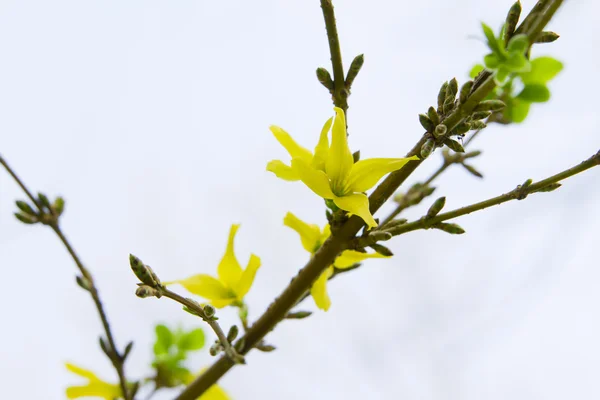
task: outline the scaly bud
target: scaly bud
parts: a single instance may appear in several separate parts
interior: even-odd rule
[[[205,304],[204,306],[203,304],[203,310],[206,316],[206,317],[211,318],[215,315],[216,311],[214,307],[213,306],[209,304]]]
[[[454,100],[458,91],[458,83],[455,77],[449,82],[447,89],[446,90],[446,97],[445,102],[449,98],[453,99]]]
[[[426,159],[432,152],[434,148],[435,144],[434,140],[430,138],[431,139],[427,139],[425,143],[423,144],[421,148],[420,153],[422,159]]]
[[[354,58],[350,66],[346,77],[345,84],[348,89],[351,87],[353,83],[355,78],[364,64],[364,54],[360,54]]]
[[[141,260],[133,255],[131,253],[129,257],[131,269],[141,282],[151,287],[155,288],[160,285],[160,281],[156,275],[149,266],[145,265]]]
[[[393,256],[393,252],[388,248],[382,245],[378,244],[373,244],[368,247],[370,247],[377,252],[377,253],[387,257],[391,257]]]
[[[439,116],[437,112],[433,106],[430,106],[427,114],[429,118],[433,123],[433,124],[437,126],[440,122]]]
[[[440,223],[433,225],[432,228],[438,229],[451,234],[461,234],[465,233],[464,229],[458,225],[453,223]]]
[[[449,147],[449,148],[455,152],[460,153],[464,153],[465,151],[462,145],[457,141],[453,140],[449,138],[447,138],[444,140],[444,144]]]
[[[437,199],[436,199],[432,205],[427,212],[425,218],[429,219],[434,217],[442,210],[445,205],[446,198],[445,197],[441,197]]]
[[[26,214],[18,213],[14,213],[14,214],[17,219],[23,223],[28,224],[34,224],[40,221],[38,219],[37,217]]]
[[[462,122],[454,128],[453,133],[453,134],[462,136],[463,135],[471,129],[471,123],[467,122]]]
[[[303,319],[308,317],[313,314],[312,313],[311,311],[297,311],[293,312],[289,312],[286,316],[285,318],[288,319]]]
[[[505,103],[500,100],[484,100],[477,105],[474,110],[475,112],[482,111],[498,111],[502,109],[506,106]]]
[[[135,295],[136,293],[136,296],[141,298],[154,297],[160,298],[161,294],[160,290],[158,290],[150,286],[146,285],[140,285],[136,290]]]
[[[464,104],[467,100],[474,82],[471,80],[465,83],[461,88],[460,92],[459,97],[460,104]]]
[[[87,291],[88,291],[91,289],[91,285],[88,279],[82,276],[78,276],[80,275],[76,276],[76,283],[83,289]]]
[[[227,340],[231,343],[236,339],[239,333],[239,329],[238,329],[237,325],[232,325],[227,335]]]
[[[63,211],[64,211],[65,201],[62,197],[57,197],[51,207],[52,211],[58,216],[62,215]]]
[[[470,130],[480,130],[486,128],[487,126],[483,121],[479,120],[475,120],[470,122]]]
[[[376,230],[371,232],[370,232],[368,236],[373,240],[376,242],[379,241],[386,241],[391,239],[393,235],[388,232]]]
[[[447,126],[444,124],[440,124],[436,126],[434,131],[433,132],[434,136],[437,138],[444,136],[447,132]]]
[[[535,191],[536,193],[539,192],[551,192],[557,189],[562,186],[562,184],[557,182],[556,183],[552,183],[542,188]]]
[[[334,91],[334,83],[329,72],[324,68],[317,68],[316,73],[318,79],[321,84],[330,91]]]
[[[522,9],[520,1],[518,1],[512,5],[508,13],[506,18],[505,33],[505,43],[507,44],[510,39],[513,35],[521,13]]]
[[[419,120],[424,129],[425,128],[427,132],[432,132],[435,128],[435,126],[428,116],[424,114],[419,114]]]
[[[556,41],[560,36],[554,32],[548,31],[544,31],[539,33],[534,41],[534,43],[548,43]]]
[[[31,216],[35,216],[37,214],[36,213],[32,207],[26,202],[25,201],[17,200],[15,203],[19,210],[20,210],[25,214],[27,214]]]
[[[448,82],[444,82],[442,85],[438,94],[438,99],[437,97],[438,103],[438,112],[441,112],[443,108],[443,105],[445,101],[446,97],[446,91],[448,86]]]
[[[50,209],[50,204],[49,200],[47,196],[40,192],[38,194],[38,199],[42,206],[46,207],[46,208]]]

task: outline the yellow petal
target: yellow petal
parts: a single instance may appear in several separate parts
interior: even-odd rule
[[[331,301],[327,292],[327,281],[333,272],[333,267],[328,267],[319,277],[313,284],[310,292],[318,308],[327,311],[330,307]]]
[[[166,285],[171,284],[180,284],[187,290],[192,293],[210,300],[214,300],[235,298],[235,294],[231,289],[227,287],[219,280],[207,274],[199,274],[180,280],[162,283]]]
[[[353,158],[347,143],[346,124],[343,110],[337,107],[334,107],[336,114],[332,130],[332,140],[326,163],[326,172],[328,177],[331,181],[331,188],[336,195],[341,196],[347,193],[346,181],[353,164]]]
[[[301,180],[305,184],[314,192],[321,197],[328,199],[332,199],[334,195],[330,187],[329,181],[325,172],[313,168],[300,159],[292,159],[292,168],[298,172]]]
[[[253,254],[251,254],[249,261],[246,268],[243,273],[235,289],[237,296],[238,300],[242,300],[245,295],[247,294],[251,287],[255,278],[255,276],[261,264],[261,261],[259,257]]]
[[[289,181],[295,181],[300,180],[298,173],[294,171],[291,167],[285,164],[279,160],[271,160],[267,165],[266,170],[274,173],[279,178]]]
[[[346,196],[340,197],[336,197],[333,199],[335,204],[340,208],[350,213],[355,214],[362,218],[369,227],[374,227],[378,226],[370,212],[369,207],[369,201],[367,196],[361,193],[356,193]]]
[[[205,393],[198,398],[198,400],[231,400],[231,399],[223,389],[219,386],[215,384],[215,385],[211,386]]]
[[[100,381],[94,381],[84,386],[71,386],[66,389],[66,395],[68,399],[76,399],[85,397],[86,398],[91,397],[102,398],[106,400],[113,400],[118,398],[122,398],[120,387],[116,385],[114,385]]]
[[[279,142],[288,152],[292,158],[299,158],[304,160],[305,162],[310,163],[312,159],[312,153],[307,149],[297,144],[293,139],[286,131],[281,128],[277,126],[271,126],[270,129],[275,137]]]
[[[346,250],[339,256],[338,256],[334,262],[334,266],[337,268],[342,269],[348,268],[366,259],[373,258],[389,258],[385,256],[378,253],[364,253],[353,250]]]
[[[418,160],[416,156],[409,158],[376,158],[361,160],[353,165],[348,180],[348,186],[352,192],[363,192],[368,190],[374,186],[384,175],[402,168],[407,163],[411,160]]]
[[[240,279],[242,274],[242,269],[234,254],[234,242],[235,236],[240,225],[238,224],[233,224],[230,229],[228,241],[225,253],[218,266],[217,273],[218,271],[219,280],[226,286],[233,289],[234,287]]]
[[[219,309],[230,305],[236,301],[237,301],[237,297],[229,297],[231,298],[223,299],[212,299],[210,302],[214,307]]]
[[[284,225],[289,227],[296,231],[300,236],[303,247],[310,253],[314,253],[321,244],[321,231],[318,225],[312,224],[308,224],[302,221],[289,211],[284,218]]]
[[[328,157],[329,147],[328,134],[332,124],[333,118],[327,120],[322,129],[319,141],[315,148],[314,155],[311,166],[319,170],[325,171],[326,162]]]
[[[82,368],[71,363],[65,363],[66,368],[71,372],[75,374],[88,379],[89,380],[100,380],[92,371]]]

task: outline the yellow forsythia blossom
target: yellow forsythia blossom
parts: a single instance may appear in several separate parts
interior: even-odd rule
[[[369,258],[388,258],[378,253],[364,253],[353,250],[345,250],[335,259],[334,264],[326,269],[315,282],[311,288],[311,294],[318,308],[327,311],[331,305],[331,301],[327,292],[327,281],[334,271],[334,267],[340,269],[348,268],[359,262]],[[318,225],[305,223],[299,219],[289,211],[284,218],[284,225],[289,227],[296,231],[300,236],[303,247],[313,255],[330,235],[330,227],[328,224],[321,230]]]
[[[75,399],[87,397],[93,397],[102,398],[106,400],[111,400],[124,397],[123,396],[119,385],[106,382],[97,377],[94,373],[90,371],[77,366],[70,363],[66,363],[66,368],[73,373],[87,379],[88,383],[86,385],[76,386],[71,386],[66,389],[66,395],[68,399]]]
[[[209,300],[214,307],[221,308],[234,303],[241,303],[251,287],[260,264],[260,258],[252,253],[245,270],[242,269],[234,253],[234,239],[240,224],[235,224],[231,226],[225,254],[222,259],[217,268],[217,278],[206,274],[197,274],[182,280],[178,280],[164,283],[165,284],[172,284],[177,283],[182,285],[186,290]]]
[[[370,212],[368,197],[363,193],[370,189],[385,175],[401,168],[410,160],[419,160],[416,156],[408,158],[376,158],[361,160],[355,163],[347,142],[346,125],[344,113],[342,109],[334,107],[336,115],[331,132],[331,145],[329,145],[328,135],[331,125],[331,119],[326,122],[313,155],[310,151],[297,144],[288,133],[281,128],[276,126],[270,128],[275,137],[285,148],[292,158],[290,167],[279,160],[270,161],[267,166],[267,170],[273,172],[280,178],[291,181],[300,180],[319,196],[325,199],[331,199],[339,208],[362,218],[369,227],[378,226]]]

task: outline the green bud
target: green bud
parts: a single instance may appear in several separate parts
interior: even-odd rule
[[[451,97],[447,97],[445,102],[444,102],[442,110],[445,115],[449,114],[450,113],[454,110],[455,106],[455,98]]]
[[[424,114],[419,114],[419,120],[424,129],[425,128],[427,132],[432,132],[435,128],[435,126],[428,116]]]
[[[500,100],[484,100],[477,105],[474,110],[475,112],[480,111],[498,111],[502,109],[506,106],[505,103]]]
[[[516,1],[511,7],[506,18],[505,33],[505,43],[508,43],[508,41],[513,35],[515,31],[516,26],[519,20],[522,9],[520,1]]]
[[[491,111],[478,111],[480,112],[475,112],[471,115],[471,119],[474,120],[481,120],[489,117],[492,113]]]
[[[455,77],[449,82],[447,89],[446,90],[446,97],[445,102],[449,97],[453,100],[455,99],[456,95],[458,92],[458,83]]]
[[[436,110],[433,106],[430,106],[427,113],[428,117],[434,125],[438,125],[440,122],[439,116]]]
[[[533,182],[532,179],[528,179],[521,185],[520,186],[521,188],[525,188],[529,187],[532,183]]]
[[[308,317],[313,314],[312,313],[311,311],[298,311],[294,312],[289,312],[286,316],[285,318],[288,319],[303,319]]]
[[[212,356],[215,356],[220,353],[223,349],[223,348],[220,343],[217,342],[211,346],[209,350],[209,354]]]
[[[562,184],[557,182],[556,183],[552,183],[542,188],[535,191],[536,193],[539,192],[551,192],[557,189],[562,186]]]
[[[463,164],[465,163],[461,164],[465,167],[465,169],[473,175],[479,178],[483,178],[483,175],[472,166],[467,164]]]
[[[470,122],[470,130],[480,130],[486,128],[487,125],[482,121],[480,120],[475,120]]]
[[[113,353],[109,347],[105,340],[101,335],[99,338],[99,343],[100,347],[104,353],[108,356],[109,359],[113,360]]]
[[[427,139],[425,143],[423,144],[421,148],[420,153],[422,159],[426,159],[433,151],[435,144],[434,140],[430,138],[431,139]]]
[[[324,68],[317,68],[316,73],[318,79],[321,84],[330,91],[334,91],[334,83],[329,72]]]
[[[476,151],[469,152],[463,155],[464,160],[465,159],[472,158],[479,156],[482,152],[479,150],[474,150]]]
[[[125,360],[131,351],[133,347],[134,344],[131,340],[126,346],[124,349],[122,356],[122,360]]]
[[[554,32],[548,31],[544,31],[539,33],[534,41],[534,43],[548,43],[556,41],[560,36]]]
[[[391,257],[393,256],[393,252],[388,248],[382,245],[378,244],[373,244],[368,247],[370,247],[377,252],[377,253],[387,257]]]
[[[345,84],[347,88],[351,87],[355,78],[364,64],[364,54],[360,54],[354,58],[350,66],[346,77]]]
[[[449,147],[449,148],[455,152],[460,153],[464,153],[465,151],[463,147],[459,142],[449,138],[444,139],[444,144]]]
[[[232,325],[227,335],[227,339],[230,343],[234,341],[237,337],[239,333],[239,329],[238,329],[237,325]]]
[[[40,192],[38,194],[38,199],[42,206],[46,207],[46,208],[50,209],[50,204],[49,200],[47,196]]]
[[[400,225],[407,223],[407,219],[402,218],[400,219],[394,219],[390,221],[383,226],[383,229],[388,230]]]
[[[464,229],[458,225],[453,223],[440,223],[433,225],[432,228],[438,229],[451,234],[461,234],[465,233]]]
[[[90,291],[91,287],[91,285],[88,279],[82,276],[78,276],[80,275],[76,276],[76,283],[83,289],[87,291]]]
[[[352,154],[353,158],[353,162],[356,163],[360,160],[360,150],[358,150]]]
[[[24,214],[27,214],[31,216],[35,216],[37,214],[34,210],[27,202],[19,200],[16,200],[16,205],[20,211],[21,210]]]
[[[62,215],[63,211],[64,211],[65,201],[62,197],[57,197],[51,207],[52,211],[58,216]]]
[[[425,218],[429,219],[434,217],[442,210],[445,205],[446,198],[445,197],[441,197],[437,199],[436,199],[432,205],[427,212]]]
[[[446,97],[446,90],[448,86],[448,82],[444,82],[442,85],[438,94],[438,110],[440,113],[443,108],[443,105],[445,101]]]
[[[136,290],[135,295],[136,293],[136,296],[141,298],[154,297],[160,298],[161,294],[160,290],[158,290],[150,286],[146,285],[140,285]]]
[[[156,275],[150,267],[146,265],[138,258],[130,253],[130,257],[129,255],[131,269],[141,282],[151,287],[155,288],[160,285],[160,281]]]
[[[453,134],[458,135],[463,135],[471,129],[471,124],[468,122],[462,122],[454,128],[453,133]]]
[[[473,81],[471,80],[465,83],[461,88],[460,92],[459,97],[460,104],[464,104],[467,100],[469,96],[471,89],[473,85]]]
[[[447,132],[447,126],[444,124],[440,124],[436,126],[434,131],[433,132],[434,136],[437,138],[444,136]]]
[[[15,217],[20,221],[23,223],[28,224],[34,224],[40,221],[38,219],[37,217],[20,213],[14,213]]]
[[[214,307],[213,306],[209,304],[205,304],[204,306],[203,304],[203,310],[206,316],[206,317],[211,318],[215,315],[216,311]]]
[[[242,337],[234,344],[234,348],[237,352],[241,353],[243,350],[245,346],[246,341],[244,337]]]
[[[263,352],[271,352],[277,349],[276,348],[276,347],[272,345],[267,344],[261,341],[260,343],[256,345],[256,349],[257,349]]]
[[[391,239],[392,238],[392,234],[388,232],[376,230],[370,232],[368,236],[373,240],[377,242],[378,241],[386,241]]]

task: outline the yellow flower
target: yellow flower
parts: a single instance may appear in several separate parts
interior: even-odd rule
[[[207,274],[197,274],[182,280],[178,280],[164,283],[165,284],[172,284],[176,283],[180,284],[187,290],[192,293],[207,299],[217,308],[222,308],[233,303],[241,303],[251,287],[260,264],[260,258],[252,253],[245,270],[242,269],[234,254],[234,239],[240,224],[233,224],[230,230],[228,242],[224,256],[218,266],[217,271],[218,279]]]
[[[385,175],[401,168],[410,160],[419,160],[416,156],[408,158],[377,158],[362,160],[354,163],[352,154],[348,146],[344,113],[342,109],[335,107],[336,116],[333,124],[331,145],[329,145],[328,134],[331,123],[331,119],[326,122],[315,150],[314,155],[308,150],[298,145],[286,131],[274,125],[270,128],[276,138],[286,149],[292,158],[290,167],[278,160],[270,161],[267,166],[267,170],[273,172],[280,178],[291,181],[300,180],[319,196],[325,199],[331,199],[339,208],[362,218],[369,227],[378,226],[370,212],[368,197],[363,193],[370,189]]]
[[[113,400],[118,398],[122,398],[122,393],[119,385],[107,383],[99,378],[92,372],[77,366],[70,363],[66,363],[66,368],[73,373],[85,378],[89,380],[86,385],[78,386],[71,386],[66,389],[66,395],[68,399],[76,399],[86,397],[98,397],[107,400]]]
[[[378,253],[364,253],[353,250],[345,250],[336,258],[333,264],[326,269],[314,283],[311,289],[311,294],[318,308],[327,311],[331,305],[331,301],[327,292],[327,281],[334,271],[334,267],[340,269],[348,268],[361,261],[371,258],[388,258]],[[318,225],[305,223],[299,219],[289,211],[284,218],[284,225],[289,227],[296,231],[300,236],[303,247],[313,255],[330,235],[330,227],[328,224],[321,230]]]
[[[219,385],[215,384],[212,386],[199,397],[198,396],[197,400],[232,400],[223,389]],[[193,382],[196,377],[190,373],[184,382],[188,385]],[[201,373],[204,372],[205,368],[199,372]]]

